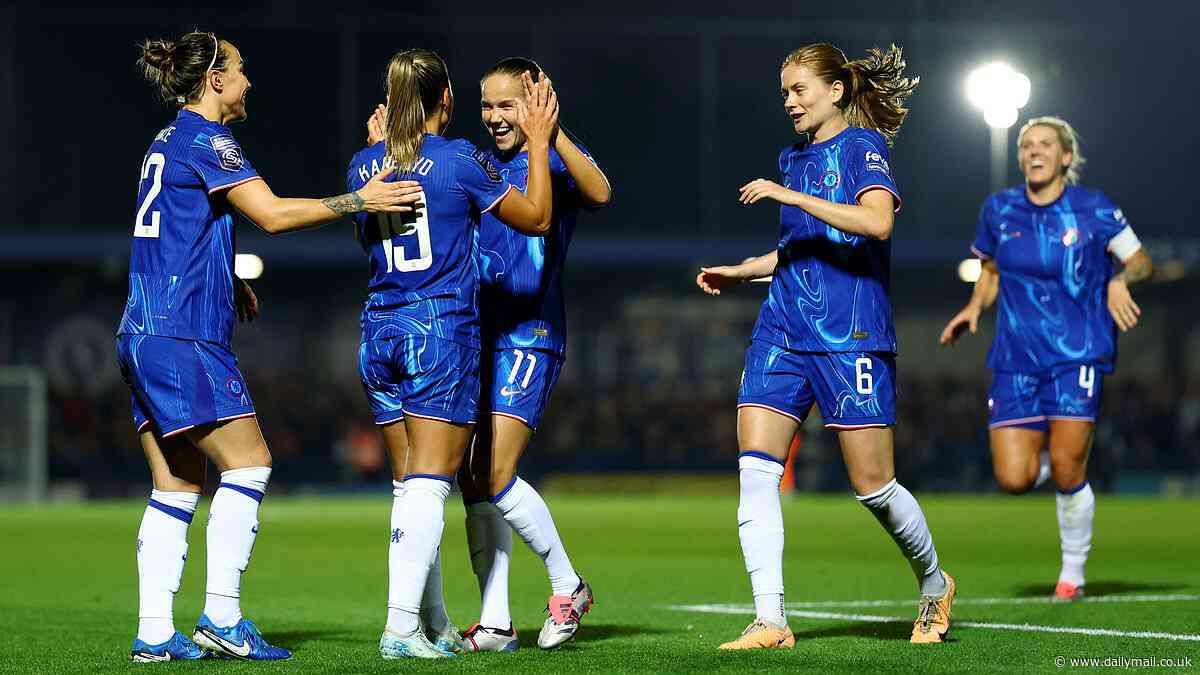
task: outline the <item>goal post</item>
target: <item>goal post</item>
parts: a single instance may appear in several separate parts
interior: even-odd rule
[[[28,501],[39,502],[46,498],[48,459],[47,441],[48,425],[47,377],[41,368],[30,366],[0,366],[0,502]]]

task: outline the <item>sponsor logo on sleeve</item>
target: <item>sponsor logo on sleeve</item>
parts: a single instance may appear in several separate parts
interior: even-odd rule
[[[888,163],[881,153],[869,149],[865,154],[865,171],[877,171],[890,175],[890,168]]]
[[[223,134],[212,136],[210,140],[213,149],[216,154],[223,169],[233,172],[240,171],[244,165],[244,159],[239,145],[231,136]]]
[[[489,156],[484,150],[476,149],[472,154],[473,159],[478,163],[488,176],[491,181],[496,182],[501,182],[502,178],[501,174],[493,164]]]

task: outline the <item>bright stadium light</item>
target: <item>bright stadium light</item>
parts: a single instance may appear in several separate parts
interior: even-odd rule
[[[243,279],[252,280],[261,277],[264,270],[264,264],[262,259],[258,256],[254,254],[235,254],[234,271],[236,276]]]
[[[971,105],[982,111],[984,120],[991,130],[991,187],[994,192],[1003,189],[1007,176],[1008,150],[1008,129],[1016,123],[1021,108],[1028,104],[1031,92],[1031,83],[1029,77],[1003,62],[992,62],[977,68],[968,75],[966,83],[966,96]]]
[[[989,108],[984,110],[984,119],[988,126],[993,129],[1001,129],[1006,130],[1015,124],[1018,117],[1018,110],[1015,108],[997,108]]]
[[[1027,76],[1017,71],[1007,64],[996,62],[979,67],[970,73],[967,82],[967,96],[972,105],[986,113],[990,110],[1001,109],[1019,110],[1028,103],[1031,91],[1031,83]]]
[[[958,266],[958,276],[963,282],[970,283],[975,283],[980,278],[982,265],[980,259],[976,258],[971,258],[962,260]]]

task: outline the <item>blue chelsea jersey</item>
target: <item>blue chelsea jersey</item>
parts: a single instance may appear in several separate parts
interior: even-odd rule
[[[424,207],[412,213],[381,214],[355,213],[358,240],[369,258],[368,296],[362,315],[363,340],[385,339],[408,334],[438,337],[470,347],[479,348],[477,230],[480,216],[496,206],[512,188],[491,162],[489,155],[465,140],[451,140],[431,134],[424,135],[420,153],[411,171],[395,174],[392,180],[416,180],[422,185]],[[347,175],[347,188],[353,192],[366,184],[372,176],[385,168],[386,146],[381,142],[360,151],[352,158]]]
[[[550,232],[543,236],[528,236],[508,227],[492,214],[484,214],[480,228],[481,306],[480,311],[484,336],[492,349],[542,349],[564,354],[566,346],[565,306],[563,292],[563,268],[581,204],[575,185],[560,155],[551,148],[549,155],[553,192],[553,215]],[[499,158],[492,150],[492,159],[502,175],[518,189],[525,190],[528,178],[528,155],[524,151],[506,161]]]
[[[1069,185],[1057,201],[1042,207],[1029,202],[1024,186],[1010,188],[990,196],[982,208],[972,249],[981,258],[994,260],[1000,275],[999,303],[995,338],[988,356],[988,366],[995,371],[1036,375],[1055,373],[1058,369],[1086,362],[1110,373],[1115,362],[1116,326],[1106,308],[1107,284],[1114,272],[1108,248],[1112,238],[1130,226],[1119,209],[1101,192]]]
[[[888,292],[890,277],[890,242],[844,233],[799,208],[785,205],[780,208],[781,233],[778,248],[778,264],[753,333],[753,338],[799,352],[826,352],[868,351],[895,353],[897,347]],[[830,139],[819,143],[797,144],[784,149],[778,159],[784,187],[836,203],[855,204],[864,193],[878,188],[892,193],[899,211],[900,195],[892,176],[886,139],[876,131],[851,126]]]
[[[226,346],[230,344],[235,316],[233,301],[233,263],[234,237],[232,209],[222,193],[231,187],[259,178],[228,128],[187,110],[181,110],[174,121],[158,133],[145,155],[140,171],[131,249],[127,304],[116,333],[209,341]]]

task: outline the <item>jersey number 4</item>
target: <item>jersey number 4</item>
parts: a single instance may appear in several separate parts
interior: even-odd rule
[[[378,218],[383,249],[387,264],[387,272],[413,272],[427,270],[432,266],[433,259],[430,236],[427,204],[424,193],[419,192],[419,203],[427,205],[414,213],[401,214],[385,213]],[[417,240],[418,258],[405,258],[405,246],[394,244],[393,237],[400,236],[416,236]]]
[[[162,183],[162,174],[165,163],[165,156],[161,153],[152,153],[146,157],[141,171],[140,180],[145,181],[153,173],[152,182],[141,203],[137,212],[133,234],[134,237],[151,238],[160,238],[160,211],[156,210],[150,212],[150,224],[145,223],[146,216],[154,200],[161,191]]]

